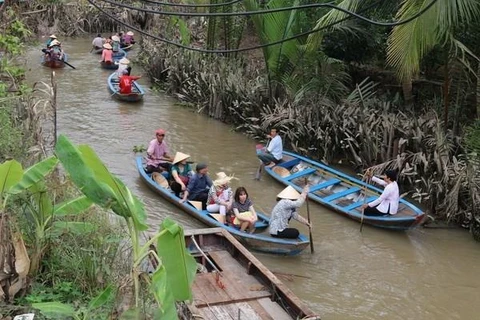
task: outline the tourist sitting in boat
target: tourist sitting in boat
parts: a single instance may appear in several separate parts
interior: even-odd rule
[[[124,36],[123,42],[125,46],[127,46],[131,44],[134,44],[135,42],[134,37],[133,39],[134,33],[132,31],[128,31]]]
[[[251,234],[255,231],[255,224],[258,219],[257,215],[253,206],[253,202],[249,198],[247,190],[243,187],[240,187],[235,190],[234,201],[232,207],[233,212],[235,217],[233,223],[235,226],[240,227],[240,231],[244,231],[248,229]]]
[[[196,167],[196,173],[190,178],[182,199],[179,201],[182,203],[188,200],[195,201],[202,201],[202,209],[205,210],[208,197],[209,190],[213,184],[212,180],[208,175],[208,168],[207,164],[203,163],[198,163]]]
[[[269,233],[274,237],[296,239],[299,235],[299,231],[295,228],[288,228],[289,222],[292,218],[310,227],[311,226],[307,220],[298,214],[297,210],[304,203],[309,191],[309,187],[307,184],[300,195],[293,187],[289,186],[277,195],[277,203],[273,209],[272,212],[269,224]]]
[[[46,47],[49,48],[51,44],[54,40],[57,40],[57,37],[53,34],[51,35],[50,35],[46,42]]]
[[[272,167],[281,162],[283,155],[283,145],[282,140],[276,128],[272,128],[269,135],[267,135],[267,138],[271,139],[267,145],[264,151],[258,154],[258,157],[262,162],[265,166]]]
[[[112,49],[114,53],[118,52],[120,49],[120,38],[116,35],[114,36],[112,36]]]
[[[181,192],[184,192],[186,189],[190,178],[194,173],[191,167],[187,162],[187,160],[191,156],[181,152],[177,152],[172,163],[171,174],[172,180],[170,184],[170,187],[177,197],[179,197]]]
[[[118,34],[118,36],[120,40],[120,47],[123,48],[124,46],[124,38],[125,34],[124,31],[120,31]]]
[[[235,178],[232,176],[228,176],[223,172],[218,172],[216,181],[214,180],[208,194],[207,207],[207,211],[211,213],[221,213],[218,220],[224,225],[226,221],[226,216],[227,212],[231,210],[233,202],[233,194],[232,190],[229,185],[230,181]]]
[[[61,43],[57,40],[55,39],[50,43],[49,48],[45,49],[42,49],[42,52],[44,52],[48,60],[57,60],[62,61],[64,58],[64,53],[61,47]]]
[[[123,57],[125,58],[120,59],[118,63],[120,63],[116,72],[118,77],[119,77],[126,74],[129,75],[131,74],[127,71],[127,70],[129,66],[130,62],[127,58]],[[131,68],[130,69],[131,71]]]
[[[113,57],[112,46],[108,43],[104,43],[106,44],[103,44],[102,59],[100,62],[103,62],[113,64]]]
[[[101,34],[97,34],[97,36],[93,39],[92,44],[93,50],[98,50],[102,48],[104,43],[104,39],[101,36]]]
[[[366,175],[369,177],[375,182],[385,187],[385,188],[380,197],[373,201],[369,203],[362,206],[365,215],[374,216],[394,215],[398,212],[399,202],[400,198],[398,185],[396,181],[397,179],[397,172],[393,170],[387,170],[384,175],[382,179],[372,176],[372,173],[370,172]]]
[[[164,140],[165,135],[166,131],[162,129],[157,129],[155,132],[156,138],[150,141],[147,151],[146,173],[159,172],[164,172],[162,171],[170,172],[171,167],[171,163],[173,159],[169,154],[168,146]]]

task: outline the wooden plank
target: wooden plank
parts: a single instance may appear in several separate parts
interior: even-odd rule
[[[285,179],[290,181],[303,176],[315,173],[316,171],[316,169],[314,168],[308,168],[291,175],[287,177],[285,177]]]
[[[345,190],[341,192],[338,192],[326,197],[322,198],[325,202],[329,202],[333,200],[337,199],[350,194],[353,193],[357,192],[361,189],[358,187],[352,187],[352,188]]]
[[[371,196],[366,199],[366,201],[361,201],[353,203],[345,207],[343,207],[343,210],[348,211],[355,209],[359,207],[365,203],[369,203],[379,197],[377,196]]]
[[[263,299],[258,299],[257,301],[272,318],[270,319],[281,320],[291,320],[292,318],[279,304],[267,298],[261,298]]]
[[[310,187],[310,192],[314,192],[327,187],[338,183],[342,181],[341,180],[334,178],[329,180],[328,180],[324,182]]]
[[[252,308],[249,304],[244,302],[234,303],[226,305],[208,306],[198,309],[201,315],[206,319],[230,320],[234,319],[247,320],[269,320],[272,318],[264,318],[257,314],[256,310]]]

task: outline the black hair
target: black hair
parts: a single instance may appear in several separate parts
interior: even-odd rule
[[[397,171],[395,170],[387,170],[385,173],[386,176],[392,181],[396,181],[397,179]]]
[[[130,77],[131,70],[132,70],[131,66],[128,66],[126,69],[128,77],[129,75]]]
[[[241,186],[242,187],[238,187],[235,192],[234,199],[236,202],[240,202],[240,198],[239,198],[242,192],[246,194],[247,198],[247,200],[249,196],[247,191],[245,187]]]
[[[98,35],[97,33],[97,37],[101,37],[101,36],[100,32]]]

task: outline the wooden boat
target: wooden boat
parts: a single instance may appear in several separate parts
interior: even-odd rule
[[[323,164],[291,152],[283,151],[283,162],[271,168],[266,167],[265,171],[276,180],[286,185],[290,185],[299,191],[304,187],[306,177],[310,187],[309,198],[339,213],[357,221],[361,221],[362,213],[361,206],[378,198],[383,190],[366,183],[356,178],[352,177]],[[382,228],[402,230],[407,230],[416,227],[421,223],[425,216],[424,212],[404,199],[400,200],[398,213],[394,215],[376,216],[363,216],[363,223]],[[260,152],[262,145],[257,146],[257,154]]]
[[[129,51],[133,48],[134,44],[128,44],[130,45],[122,46],[121,49],[125,51]]]
[[[114,61],[118,61],[127,56],[127,52],[122,49],[121,49],[117,52],[113,52],[113,55],[112,56]]]
[[[185,230],[185,241],[186,247],[196,260],[199,267],[192,286],[192,302],[186,305],[187,309],[182,319],[245,319],[254,320],[265,319],[286,320],[291,319],[320,320],[320,317],[316,315],[269,270],[230,234],[226,230],[219,228],[207,229]]]
[[[247,246],[255,250],[270,253],[288,255],[296,255],[309,246],[309,240],[305,235],[300,235],[298,239],[284,239],[272,237],[267,234],[260,234],[256,233],[252,234],[241,231],[234,227],[225,225],[216,220],[214,215],[205,210],[197,209],[191,202],[180,203],[179,200],[172,191],[167,188],[168,184],[163,187],[153,179],[151,175],[145,172],[142,157],[136,157],[137,168],[141,178],[152,190],[160,195],[167,200],[195,218],[212,227],[220,227],[228,231],[240,241]],[[268,225],[268,218],[261,213],[257,212],[259,219],[256,225],[257,230],[265,229]]]
[[[93,48],[92,51],[93,53],[98,54],[102,54],[103,50],[103,48]]]
[[[64,68],[66,64],[65,65],[65,61],[68,61],[68,55],[64,53],[64,59],[62,60],[55,59],[51,59],[49,55],[42,55],[41,62],[42,65],[46,67],[55,68]]]
[[[114,98],[124,101],[129,102],[137,102],[142,100],[145,93],[142,87],[135,81],[133,82],[132,87],[132,92],[129,94],[121,94],[119,91],[119,80],[116,73],[112,73],[108,78],[107,83],[108,81],[108,87],[110,92]]]
[[[118,69],[119,65],[118,63],[113,62],[109,62],[101,61],[100,64],[103,69],[114,70]]]

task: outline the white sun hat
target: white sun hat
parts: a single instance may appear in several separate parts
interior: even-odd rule
[[[295,200],[299,199],[300,195],[292,186],[288,186],[277,195],[278,198],[286,199]]]

